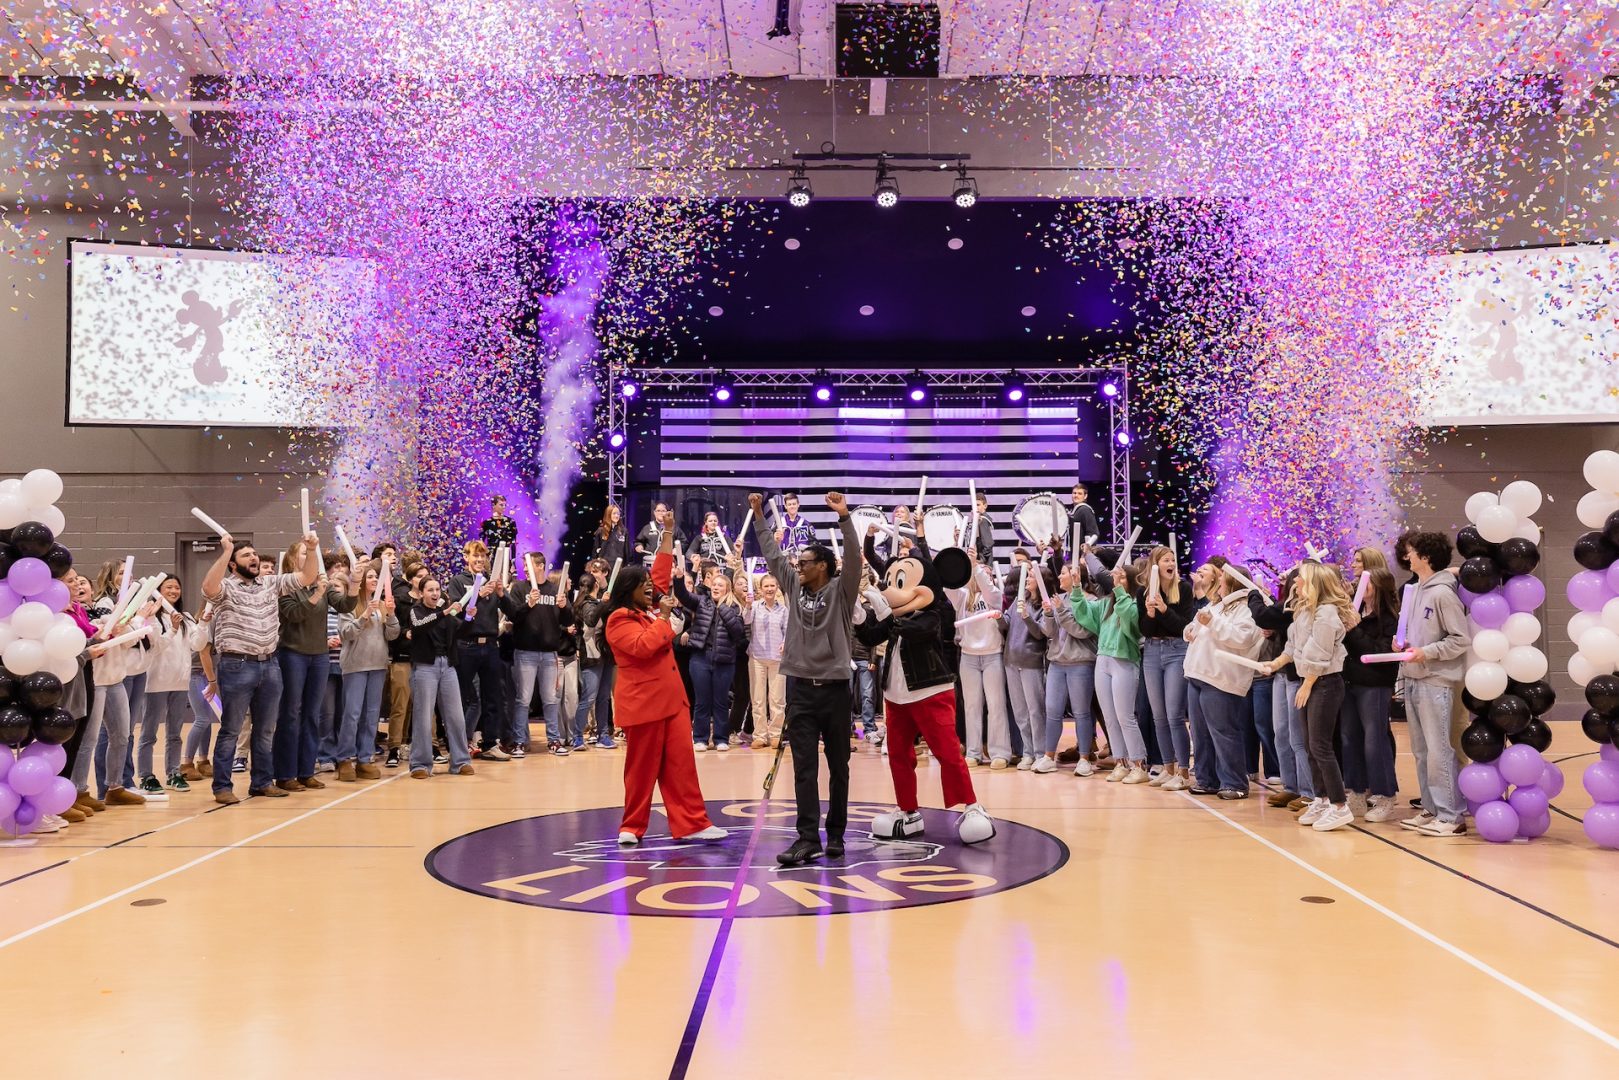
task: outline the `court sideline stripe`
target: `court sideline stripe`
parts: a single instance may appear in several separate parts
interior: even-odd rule
[[[1263,837],[1216,809],[1201,802],[1184,792],[1179,792],[1185,800],[1285,858],[1314,876],[1358,900],[1373,910],[1562,1019],[1614,1049],[1619,1051],[1619,1038],[1604,1030],[1567,1008],[1514,979],[1480,959],[1413,922],[1312,864]]]
[[[203,816],[227,808],[221,805],[215,805],[206,810],[191,814],[153,829],[127,837],[109,844],[99,845],[59,861],[0,882],[0,888],[22,881],[50,870],[66,866],[104,851],[112,850],[126,844],[196,820]]]
[[[180,866],[154,876],[11,936],[0,941],[0,949],[4,949],[138,891],[216,858],[230,851],[247,846],[256,841],[395,781],[405,774],[400,774],[361,789],[263,830],[249,837],[215,849]]]

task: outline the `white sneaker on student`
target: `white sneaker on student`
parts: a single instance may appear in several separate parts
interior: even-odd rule
[[[1422,830],[1428,825],[1437,820],[1435,816],[1420,810],[1418,813],[1400,821],[1399,825],[1404,828],[1416,831]]]
[[[1077,777],[1091,777],[1095,772],[1095,767],[1092,761],[1086,757],[1081,757],[1074,767],[1073,775]]]
[[[1129,767],[1124,763],[1120,762],[1114,768],[1107,778],[1107,782],[1112,783],[1123,781],[1129,773]]]
[[[1325,814],[1332,807],[1325,797],[1316,797],[1300,814],[1296,822],[1301,826],[1311,826]]]
[[[1366,821],[1374,823],[1387,821],[1392,819],[1398,809],[1393,798],[1389,796],[1377,795],[1370,795],[1369,800],[1369,806],[1362,818]]]
[[[727,741],[720,741],[716,746],[716,750],[719,752],[727,752],[730,748],[730,743]]]
[[[1167,780],[1161,786],[1161,790],[1166,791],[1178,791],[1185,790],[1189,785],[1185,778],[1179,775],[1174,775]]]
[[[1018,771],[1029,771],[1033,769],[1036,760],[1030,756],[1026,755],[1019,759],[1016,767]]]
[[[1347,805],[1354,818],[1365,818],[1368,811],[1368,798],[1365,792],[1353,792],[1347,792]]]
[[[1123,779],[1122,783],[1131,785],[1149,783],[1149,776],[1147,771],[1139,766],[1131,767]]]
[[[1425,835],[1443,837],[1457,836],[1466,833],[1465,826],[1460,822],[1446,822],[1435,818],[1416,830]]]
[[[1057,770],[1057,765],[1054,759],[1049,757],[1040,756],[1032,767],[1032,772],[1039,774],[1047,774]]]
[[[1347,805],[1333,805],[1329,804],[1327,808],[1315,821],[1312,827],[1315,831],[1326,832],[1338,829],[1353,823],[1356,817]]]
[[[694,752],[699,753],[703,753],[707,751],[708,747],[707,743],[694,741]]]
[[[1156,787],[1163,787],[1174,775],[1165,768],[1153,773],[1149,782],[1149,786]]]

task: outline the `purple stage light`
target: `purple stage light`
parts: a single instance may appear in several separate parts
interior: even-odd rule
[[[815,397],[818,401],[825,402],[830,401],[832,396],[832,391],[830,387],[822,386],[815,389]]]
[[[1120,391],[1117,384],[1112,381],[1102,384],[1101,390],[1103,397],[1111,399],[1117,397]]]
[[[631,380],[626,380],[621,384],[620,391],[622,397],[626,399],[633,399],[639,394],[639,387],[637,383]]]
[[[1132,439],[1128,432],[1124,431],[1119,431],[1116,436],[1116,440],[1119,445],[1127,447],[1131,445]]]
[[[912,402],[920,402],[924,400],[926,396],[926,391],[920,387],[914,387],[909,392],[909,397]]]
[[[732,390],[728,387],[723,386],[715,388],[714,395],[717,401],[728,402],[732,396]]]
[[[1007,394],[1008,399],[1014,403],[1023,401],[1024,396],[1024,392],[1022,388],[1018,387],[1013,387],[1008,389]]]
[[[608,444],[611,449],[615,450],[619,450],[624,448],[627,442],[625,434],[620,431],[613,431],[608,438]]]

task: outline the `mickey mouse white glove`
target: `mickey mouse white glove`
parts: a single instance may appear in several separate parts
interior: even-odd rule
[[[876,617],[880,620],[888,617],[892,613],[892,609],[880,591],[874,587],[869,587],[863,591],[862,595],[867,601]]]

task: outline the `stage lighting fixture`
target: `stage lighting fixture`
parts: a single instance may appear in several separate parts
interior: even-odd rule
[[[1016,405],[1025,403],[1027,395],[1026,381],[1015,371],[1011,371],[1003,381],[1003,396],[1007,402]]]
[[[1132,439],[1128,432],[1122,430],[1117,433],[1116,438],[1117,443],[1121,446],[1127,447],[1131,445]]]
[[[728,372],[721,371],[715,378],[712,390],[712,397],[718,404],[732,404],[736,399],[736,393],[734,381]]]
[[[918,405],[925,403],[929,398],[931,390],[927,377],[918,369],[909,375],[906,382],[906,399],[909,404]]]
[[[1110,381],[1101,385],[1101,392],[1104,397],[1110,399],[1117,397],[1120,391],[1117,383]]]
[[[611,450],[621,450],[627,445],[627,438],[623,431],[613,431],[608,438],[608,445]]]
[[[953,191],[953,200],[959,208],[968,209],[975,205],[978,195],[976,181],[967,175],[965,167],[961,167]]]
[[[639,384],[632,380],[626,379],[621,383],[620,390],[621,395],[625,400],[633,399],[639,394]]]
[[[898,204],[900,196],[900,191],[896,180],[890,176],[885,166],[879,166],[876,183],[874,189],[874,196],[877,206],[884,208],[891,208]]]
[[[815,374],[812,385],[811,397],[814,404],[827,405],[832,404],[836,398],[836,385],[830,373],[823,369]]]
[[[799,208],[807,207],[813,199],[813,190],[802,167],[794,172],[787,194],[787,200],[792,207]]]

